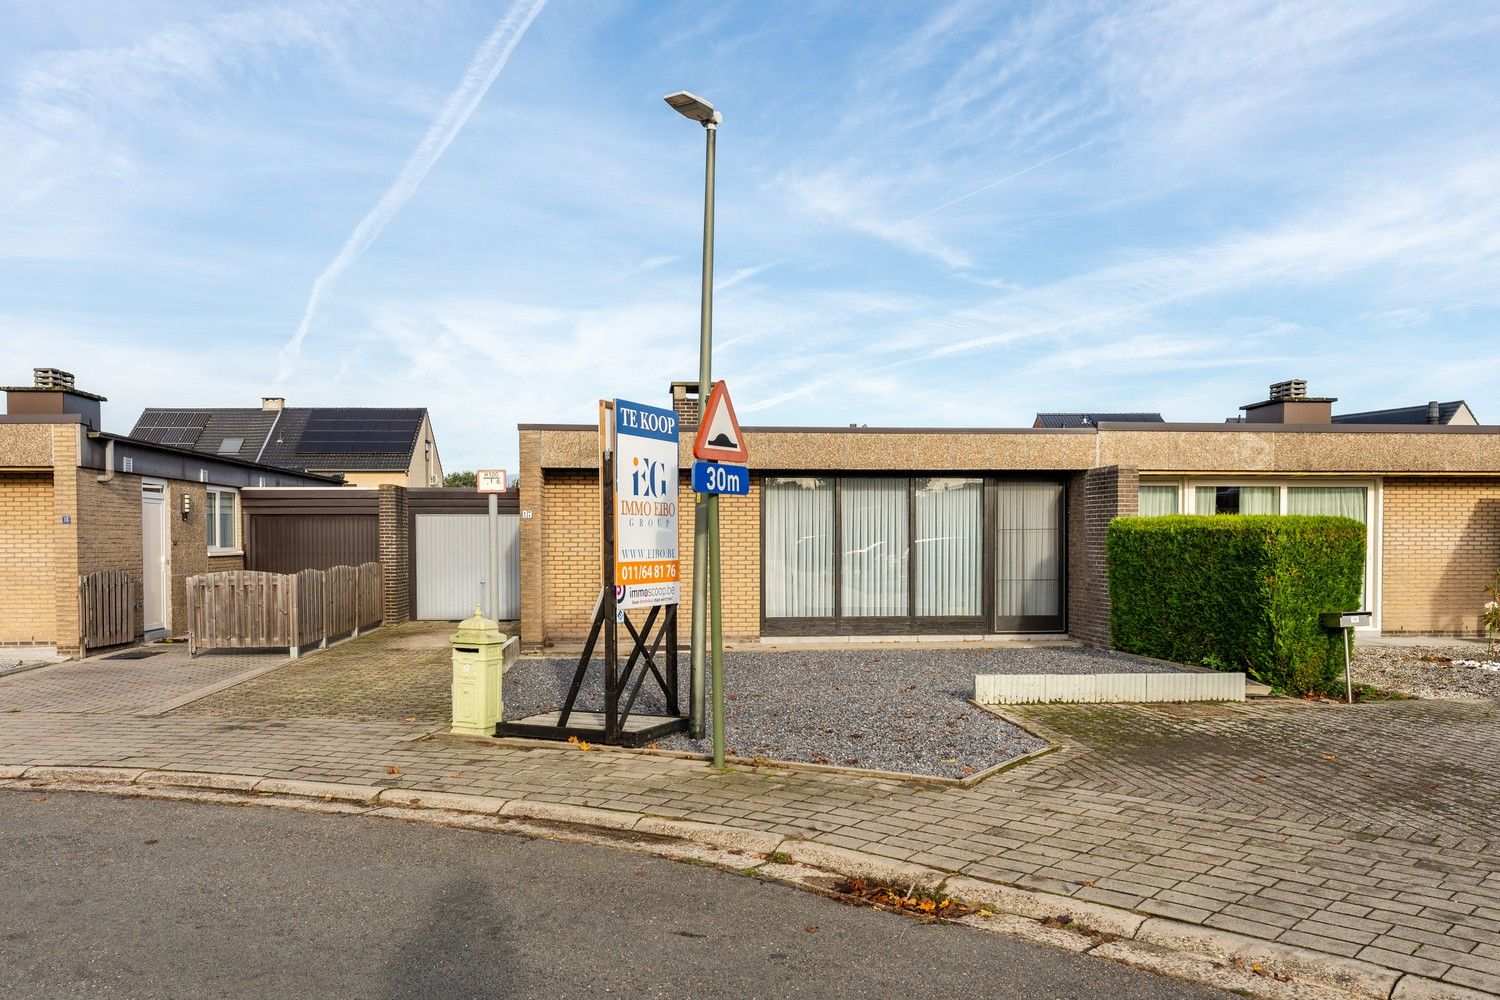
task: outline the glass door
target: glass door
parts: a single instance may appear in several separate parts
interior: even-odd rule
[[[995,549],[994,629],[998,632],[1051,632],[1064,630],[1064,487],[1061,483],[1029,480],[1000,480],[995,483]]]

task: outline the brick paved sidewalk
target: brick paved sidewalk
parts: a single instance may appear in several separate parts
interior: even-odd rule
[[[774,832],[1119,906],[1344,956],[1500,994],[1500,865],[1494,839],[1500,797],[1500,726],[1496,706],[1409,702],[1346,708],[1297,705],[1033,708],[1027,717],[1060,736],[1064,749],[970,788],[771,768],[714,773],[697,761],[638,754],[490,743],[428,734],[419,724],[0,712],[0,764],[89,764],[222,772],[466,793],[625,810]]]

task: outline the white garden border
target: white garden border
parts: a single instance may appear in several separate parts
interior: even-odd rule
[[[978,674],[975,679],[975,701],[981,704],[996,705],[1051,703],[1119,703],[1244,701],[1246,680],[1244,673],[1214,672],[1152,672],[1148,673],[1077,674]]]

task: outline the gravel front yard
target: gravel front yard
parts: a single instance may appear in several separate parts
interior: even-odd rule
[[[1369,643],[1356,646],[1352,674],[1356,682],[1404,692],[1418,697],[1449,700],[1478,701],[1500,699],[1500,674],[1476,667],[1456,664],[1454,660],[1485,661],[1489,658],[1482,644],[1441,644],[1441,640],[1434,640],[1435,644],[1428,646],[1404,646]]]
[[[730,652],[725,655],[727,744],[731,754],[947,777],[963,777],[1044,747],[1045,742],[969,703],[976,673],[1110,673],[1163,671],[1168,667],[1126,655],[1074,648],[884,649]],[[504,681],[505,718],[512,720],[560,708],[577,661],[554,658],[524,658],[507,671]],[[595,663],[577,708],[588,711],[602,710],[601,664]],[[711,744],[677,735],[659,743],[662,748],[708,753]],[[635,711],[660,715],[664,710],[648,679]],[[684,653],[679,660],[685,692],[688,658]]]

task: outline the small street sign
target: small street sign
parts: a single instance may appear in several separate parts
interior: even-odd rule
[[[500,493],[507,492],[508,484],[507,472],[503,469],[496,469],[492,470],[477,470],[476,475],[476,490],[481,493]]]
[[[724,380],[714,382],[694,443],[693,453],[695,458],[713,462],[744,464],[747,460],[747,448]]]
[[[691,476],[692,488],[695,493],[746,496],[749,492],[749,471],[743,466],[701,461],[693,462]]]

